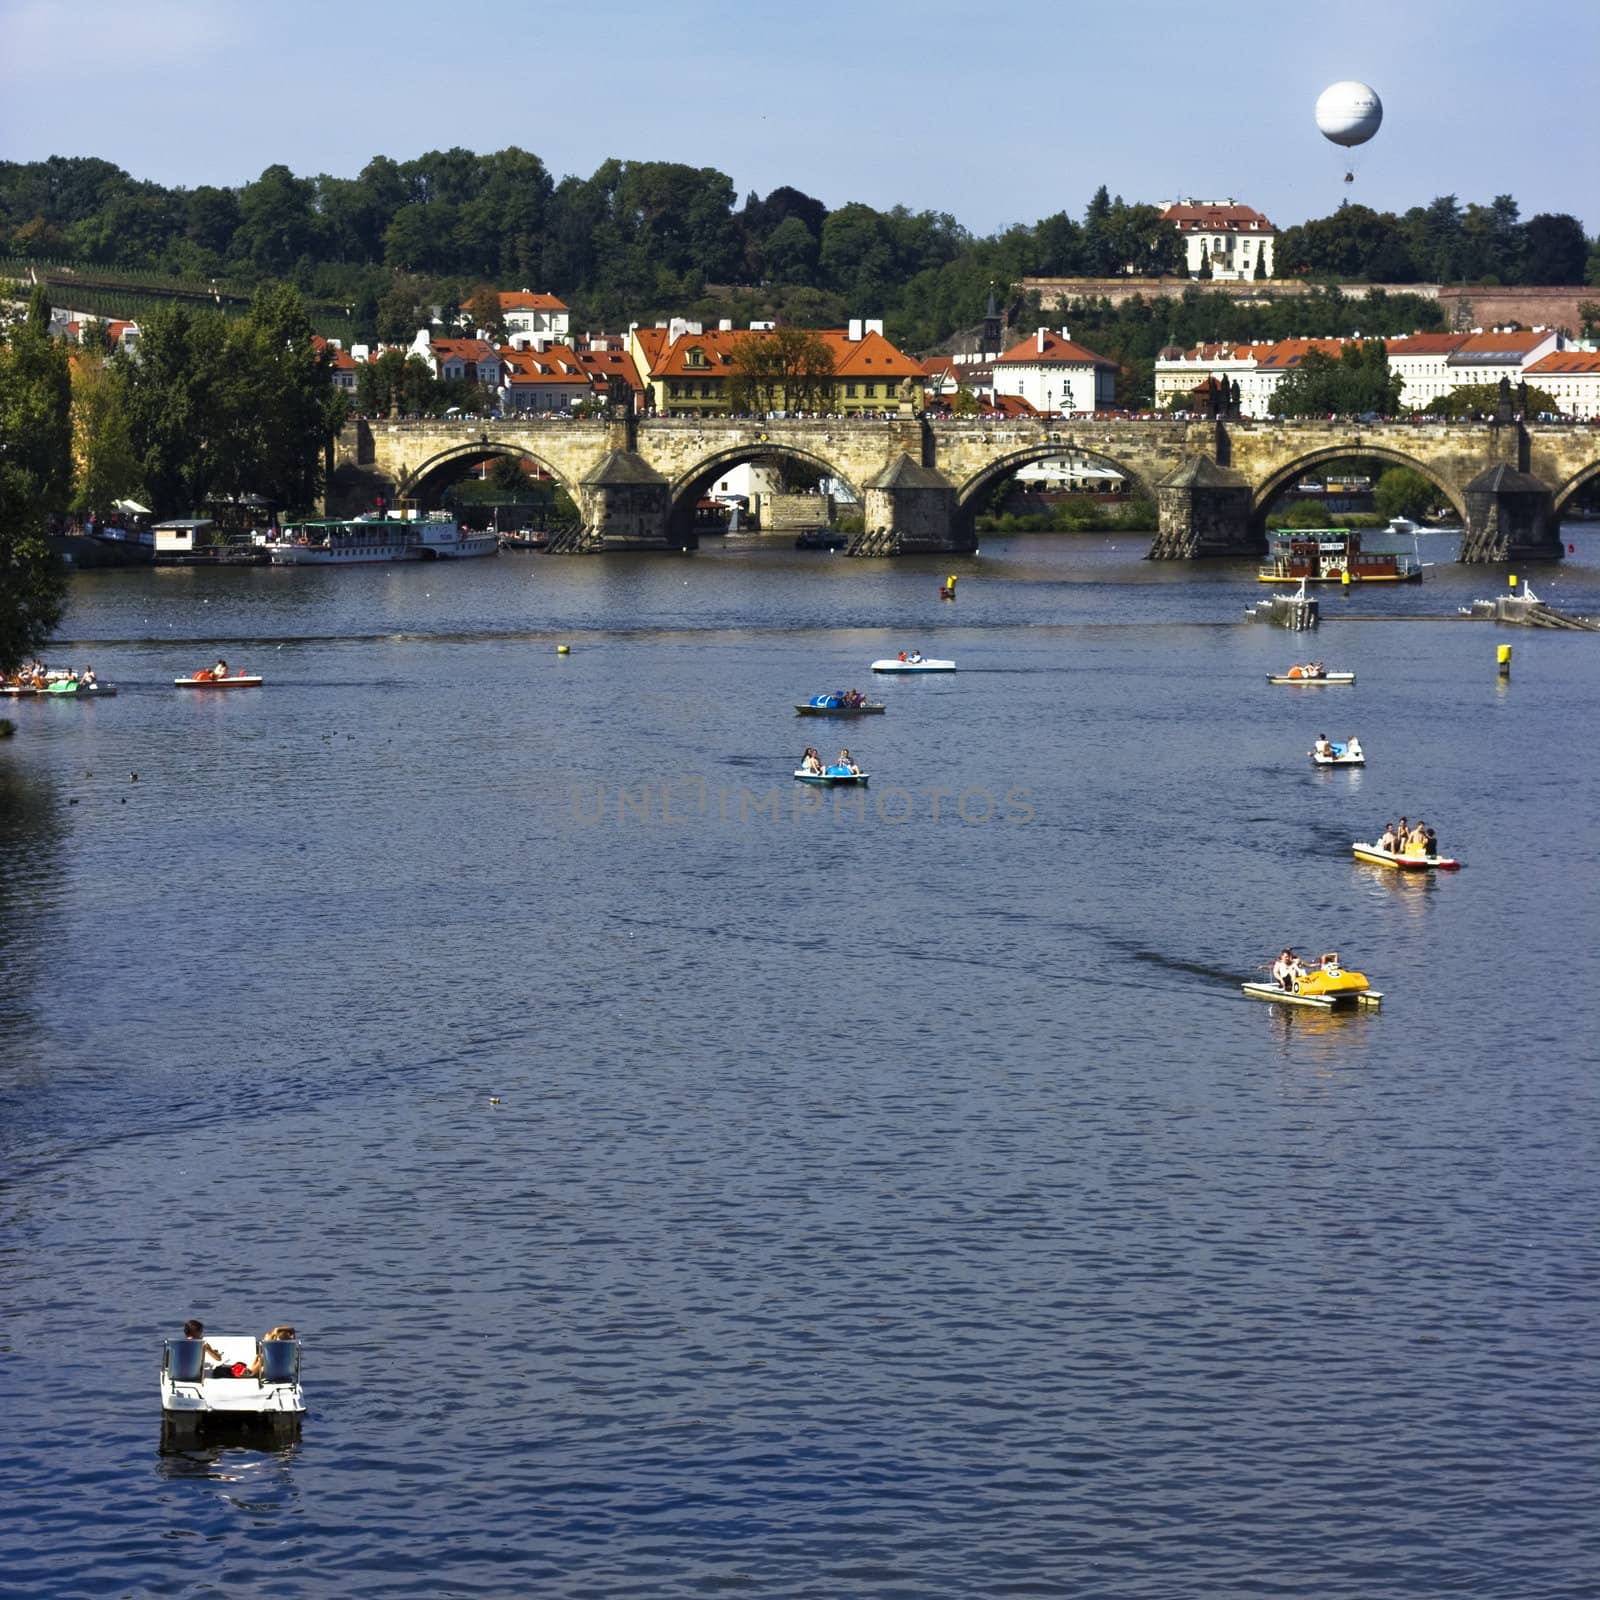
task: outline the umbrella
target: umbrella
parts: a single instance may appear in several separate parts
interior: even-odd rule
[[[132,514],[147,515],[151,514],[150,508],[130,499],[120,499],[113,502],[114,509],[120,512]]]

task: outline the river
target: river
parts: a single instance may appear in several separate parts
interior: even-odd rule
[[[1600,1580],[1600,1200],[1595,1033],[1599,641],[1436,619],[1503,584],[1427,536],[1423,585],[1323,593],[1327,623],[1310,637],[1245,623],[1250,567],[1149,565],[1137,539],[1028,536],[947,566],[711,547],[687,558],[501,558],[449,568],[158,570],[78,575],[53,661],[92,665],[121,692],[96,704],[19,702],[0,754],[0,1473],[0,1593],[22,1596],[1154,1596],[1579,1596]],[[194,1315],[213,1333],[300,1328],[309,1414],[292,1447],[162,1450],[157,1381],[161,1342]],[[1238,992],[1284,943],[1338,950],[1387,996],[1380,1014],[1287,1013]],[[1431,823],[1463,872],[1400,882],[1347,850],[1400,813]],[[867,795],[819,798],[788,778],[805,743],[844,743],[873,775]],[[1532,582],[1555,605],[1600,614],[1600,550],[1575,526],[1579,554]],[[887,715],[844,725],[794,717],[807,693],[855,685],[889,702]],[[1269,689],[1264,675],[1307,653],[1359,674],[1355,688]],[[955,676],[869,682],[872,658],[912,647],[959,660]],[[170,681],[221,653],[263,690],[186,695]],[[1362,736],[1367,770],[1314,771],[1304,754],[1317,734]]]

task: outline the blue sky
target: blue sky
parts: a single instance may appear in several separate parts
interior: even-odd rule
[[[1079,215],[1097,183],[1131,200],[1237,197],[1283,225],[1333,210],[1347,193],[1379,208],[1402,208],[1453,191],[1465,202],[1513,193],[1524,213],[1567,209],[1600,231],[1600,101],[1592,85],[1600,54],[1600,0],[1342,0],[1342,4],[1221,0],[1012,0],[1005,6],[953,0],[748,0],[586,0],[579,4],[450,7],[413,0],[114,0],[0,0],[0,156],[97,155],[163,184],[240,184],[279,160],[301,174],[354,175],[373,153],[404,159],[430,148],[520,146],[539,155],[556,176],[590,173],[606,156],[671,159],[728,172],[740,193],[790,183],[836,206],[850,200],[950,212],[978,234],[1064,209]],[[1378,88],[1387,116],[1347,192],[1340,153],[1316,134],[1311,107],[1324,84],[1350,76]]]

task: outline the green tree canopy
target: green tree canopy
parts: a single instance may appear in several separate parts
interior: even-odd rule
[[[0,329],[0,671],[11,672],[43,646],[59,620],[65,588],[61,565],[49,547],[44,525],[47,514],[66,509],[72,474],[71,389],[65,348],[50,338],[51,307],[42,290],[35,290],[22,323]]]
[[[1293,417],[1376,413],[1385,417],[1399,413],[1403,377],[1390,374],[1386,346],[1381,340],[1366,340],[1345,347],[1337,359],[1314,349],[1306,354],[1295,368],[1281,379],[1271,401],[1274,414]]]

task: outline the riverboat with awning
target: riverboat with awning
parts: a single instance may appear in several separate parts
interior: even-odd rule
[[[1387,530],[1331,529],[1280,530],[1271,536],[1268,563],[1257,571],[1258,581],[1268,583],[1295,581],[1334,583],[1420,581],[1423,567],[1415,552],[1415,539],[1409,552],[1395,548],[1395,537]]]

